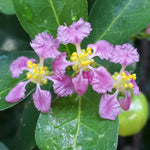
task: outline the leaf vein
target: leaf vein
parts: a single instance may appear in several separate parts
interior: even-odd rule
[[[101,40],[106,34],[110,29],[112,26],[124,12],[125,11],[132,1],[133,0],[129,0],[128,2],[122,10],[113,20],[107,28],[103,33],[98,39],[99,40]]]

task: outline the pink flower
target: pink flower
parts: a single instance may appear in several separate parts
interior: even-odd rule
[[[35,51],[39,57],[44,59],[49,58],[56,58],[59,54],[60,56],[60,52],[57,50],[59,46],[59,42],[55,39],[52,37],[53,36],[45,32],[42,33],[39,33],[36,37],[35,35],[35,39],[31,41],[33,42],[30,43],[31,46]]]
[[[139,55],[136,48],[135,50],[134,48],[131,44],[127,43],[126,44],[120,45],[116,45],[114,51],[112,51],[112,55],[110,61],[115,63],[119,63],[123,66],[125,67],[131,64],[131,63],[138,62],[139,60]]]
[[[135,81],[136,79],[136,74],[131,74],[126,71],[118,74],[117,72],[112,76],[114,81],[113,88],[117,90],[116,91],[113,95],[109,94],[106,94],[101,97],[99,108],[99,113],[101,117],[106,119],[115,120],[118,115],[120,114],[119,107],[126,111],[129,109],[131,102],[131,92],[133,91],[134,94],[139,95],[140,93],[139,88],[136,83]],[[121,98],[117,98],[117,97],[119,93],[125,96],[125,98],[119,97]]]
[[[81,18],[79,18],[81,19],[76,22],[72,22],[74,23],[70,26],[68,27],[65,23],[65,26],[60,25],[58,28],[57,38],[61,43],[65,44],[65,45],[69,43],[76,44],[81,43],[82,40],[89,35],[92,29],[91,30],[91,26],[90,23],[86,22]]]
[[[27,57],[22,56],[13,61],[13,62],[10,66],[10,70],[12,74],[13,77],[19,77],[19,75],[23,73],[24,70],[28,71],[26,75],[27,81],[18,83],[8,94],[6,97],[6,101],[9,102],[16,102],[24,98],[25,96],[26,88],[25,90],[26,85],[30,82],[32,82],[36,84],[36,90],[34,94],[33,95],[33,99],[35,107],[40,111],[44,113],[48,112],[50,108],[51,104],[51,94],[49,91],[43,90],[42,90],[40,86],[44,85],[42,84],[47,84],[48,79],[50,79],[51,72],[49,71],[47,66],[44,66],[44,62],[45,58],[53,58],[57,57],[60,53],[57,49],[59,47],[59,43],[49,34],[45,33],[42,33],[35,37],[35,40],[32,41],[31,45],[34,49],[35,47],[35,52],[37,53],[40,58],[40,63],[36,63],[36,60],[27,58]],[[59,82],[59,79],[55,78],[55,82]],[[64,95],[68,95],[66,91]]]

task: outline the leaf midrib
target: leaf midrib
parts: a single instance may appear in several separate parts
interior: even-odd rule
[[[132,0],[129,0],[128,2],[121,11],[112,21],[108,27],[106,29],[97,40],[97,41],[102,39],[106,34],[109,30],[110,32],[110,29],[112,26],[121,16],[130,4],[131,4]]]

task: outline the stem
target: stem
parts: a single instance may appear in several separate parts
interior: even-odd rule
[[[76,43],[78,44],[75,44],[76,48],[78,54],[82,53],[80,45],[80,43]]]
[[[120,69],[120,73],[124,72],[126,67],[127,66],[122,66],[121,71]]]
[[[44,59],[40,57],[40,66],[44,66]]]

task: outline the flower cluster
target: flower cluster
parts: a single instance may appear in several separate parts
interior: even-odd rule
[[[54,91],[58,96],[62,97],[72,95],[74,91],[78,93],[79,96],[81,96],[87,91],[89,83],[92,87],[99,95],[100,93],[104,94],[101,98],[99,108],[99,113],[102,118],[113,120],[120,114],[120,108],[121,106],[124,110],[128,110],[131,102],[131,92],[133,91],[134,94],[139,95],[139,89],[135,82],[136,78],[136,74],[130,74],[129,72],[125,71],[126,67],[132,63],[139,61],[139,56],[136,49],[134,49],[131,45],[127,43],[122,45],[116,45],[115,47],[110,43],[104,40],[97,41],[95,44],[89,44],[85,49],[81,49],[81,44],[82,40],[88,36],[92,30],[90,23],[86,22],[81,18],[77,22],[73,22],[72,26],[63,25],[59,25],[57,33],[57,39],[55,39],[49,34],[45,32],[37,35],[33,41],[31,42],[31,46],[40,58],[40,62],[38,64],[35,59],[30,59],[24,56],[20,57],[16,60],[10,65],[10,70],[14,78],[19,76],[24,71],[22,70],[27,70],[27,81],[21,82],[15,87],[10,91],[6,98],[6,102],[16,102],[23,98],[24,98],[26,90],[25,87],[30,81],[36,84],[36,90],[33,96],[33,100],[36,108],[44,113],[48,112],[51,104],[51,95],[50,91],[42,90],[40,86],[47,83],[50,79],[53,83],[53,87]],[[105,59],[115,63],[120,63],[122,67],[120,72],[116,72],[112,75],[102,66],[96,63],[94,57],[98,56],[101,59]],[[70,57],[67,58],[67,53],[65,52],[62,53],[58,51],[59,45],[61,43],[65,45],[69,43],[74,44],[76,48],[76,51],[72,53]],[[54,59],[52,63],[52,70],[50,71],[47,66],[44,66],[44,60],[48,58]],[[68,67],[72,68],[73,73],[69,76],[65,73]],[[112,92],[112,94],[107,94],[108,92]]]

